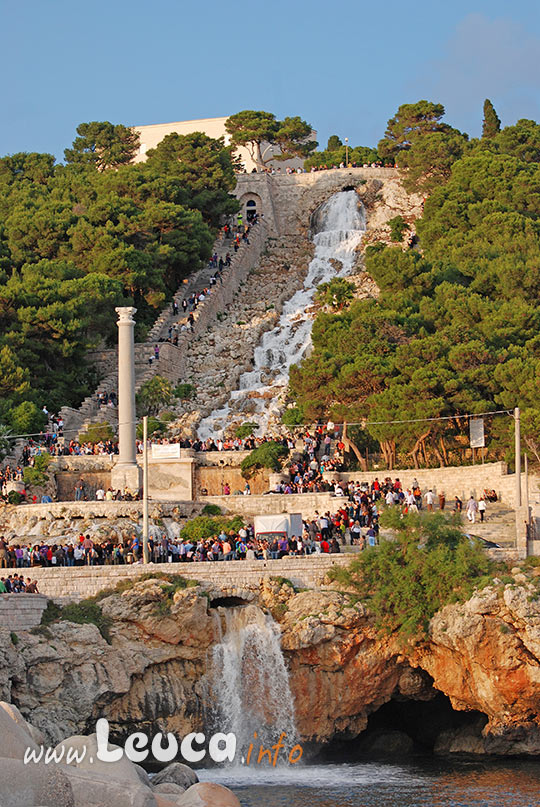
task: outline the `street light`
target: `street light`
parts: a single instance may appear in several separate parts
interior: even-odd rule
[[[348,137],[345,138],[346,157],[346,163],[345,167],[348,168]]]

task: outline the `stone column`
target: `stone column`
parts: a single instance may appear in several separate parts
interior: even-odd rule
[[[118,418],[119,453],[118,459],[112,470],[111,483],[114,488],[119,489],[126,487],[133,493],[137,492],[140,486],[140,470],[137,464],[136,439],[135,378],[134,341],[134,329],[135,321],[133,317],[137,310],[133,307],[119,307],[115,309],[119,317],[118,322]]]

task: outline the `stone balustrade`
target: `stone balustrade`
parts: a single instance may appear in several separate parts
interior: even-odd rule
[[[68,599],[74,601],[93,596],[103,589],[112,588],[119,582],[127,578],[134,579],[148,572],[176,574],[219,588],[236,589],[257,586],[264,577],[274,576],[288,578],[296,587],[311,588],[322,586],[327,573],[332,567],[347,565],[351,559],[351,554],[336,555],[313,555],[306,557],[285,557],[277,560],[239,561],[228,561],[197,563],[131,564],[133,565],[33,568],[27,571],[33,580],[37,580],[40,593],[51,599]]]
[[[0,594],[0,629],[6,629],[13,632],[30,630],[40,624],[43,612],[47,604],[47,596],[32,594]],[[31,572],[33,579],[37,576],[33,572],[39,570],[21,570]]]

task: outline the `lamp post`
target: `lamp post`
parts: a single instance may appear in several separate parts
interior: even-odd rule
[[[345,138],[346,157],[346,163],[345,167],[348,168],[348,137]]]
[[[148,504],[148,418],[146,415],[143,419],[143,561],[145,564],[149,562],[149,547],[148,543],[149,535]]]

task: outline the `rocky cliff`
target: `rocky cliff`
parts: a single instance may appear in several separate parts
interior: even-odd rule
[[[540,754],[539,682],[540,678],[540,601],[534,573],[516,569],[512,584],[496,582],[465,603],[448,606],[432,619],[428,640],[415,644],[401,644],[396,637],[378,634],[368,611],[350,595],[334,590],[295,591],[286,581],[269,579],[259,588],[226,593],[197,586],[173,591],[163,580],[144,580],[122,593],[113,593],[99,601],[104,614],[111,619],[109,643],[94,624],[81,625],[62,620],[15,638],[0,630],[0,698],[11,702],[55,743],[67,735],[93,732],[98,717],[108,717],[113,735],[120,739],[135,730],[171,731],[178,735],[206,728],[211,697],[207,677],[209,653],[220,634],[224,611],[253,601],[279,621],[295,704],[297,726],[303,741],[319,748],[336,740],[358,742],[383,725],[440,752],[467,751],[478,753]]]

